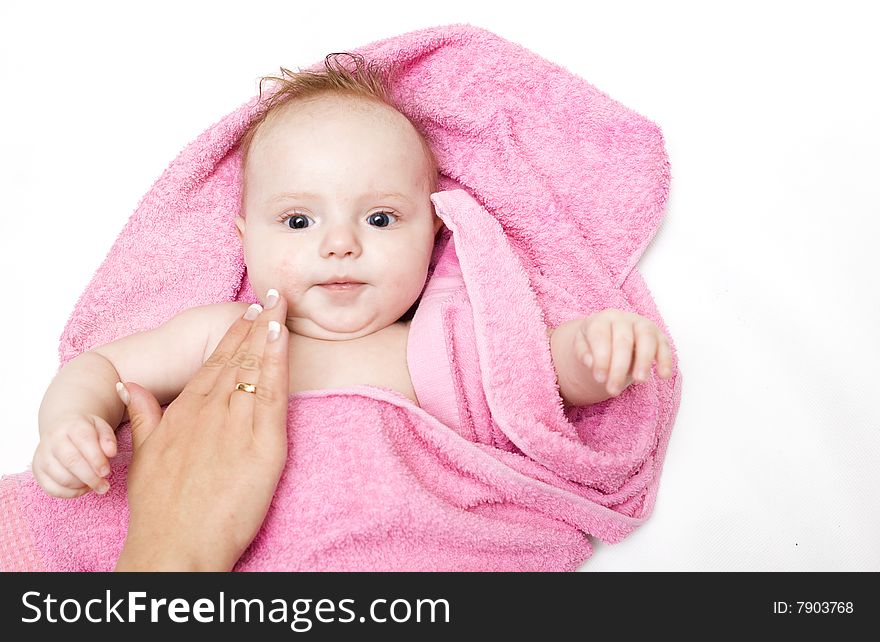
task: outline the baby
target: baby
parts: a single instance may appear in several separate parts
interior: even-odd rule
[[[326,72],[302,72],[280,79],[285,89],[272,98],[275,102],[247,131],[241,142],[243,187],[241,213],[234,222],[243,247],[248,277],[263,305],[273,296],[285,296],[288,307],[290,393],[366,384],[392,389],[419,405],[407,368],[406,349],[412,311],[423,289],[436,236],[443,223],[435,213],[429,196],[437,190],[438,170],[433,153],[418,129],[389,102],[377,76],[359,64],[356,73],[326,65]],[[140,332],[89,350],[67,363],[50,384],[39,410],[40,442],[33,457],[32,474],[47,493],[65,499],[108,490],[109,459],[116,455],[115,429],[128,415],[114,388],[117,381],[134,381],[152,392],[161,406],[174,400],[212,352],[233,321],[260,304],[225,302],[186,309],[156,329]],[[562,398],[567,405],[594,403],[620,393],[628,384],[648,379],[655,354],[660,376],[671,376],[671,357],[667,340],[649,319],[619,310],[605,310],[547,331]]]

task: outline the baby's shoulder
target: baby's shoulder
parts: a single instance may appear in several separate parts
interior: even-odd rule
[[[226,301],[207,305],[205,307],[210,309],[211,315],[220,323],[224,323],[228,321],[224,330],[233,323],[237,316],[243,316],[245,311],[251,304],[246,302],[236,301]]]
[[[250,304],[245,302],[235,301],[228,301],[205,305],[209,321],[208,334],[205,352],[203,357],[203,361],[212,354],[216,346],[229,328],[234,323],[236,319],[242,317]]]

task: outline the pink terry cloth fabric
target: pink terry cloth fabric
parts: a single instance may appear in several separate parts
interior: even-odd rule
[[[562,404],[545,328],[610,307],[644,314],[670,335],[635,265],[662,219],[669,186],[669,166],[659,127],[601,92],[582,79],[522,47],[470,24],[456,24],[411,32],[350,51],[382,63],[394,102],[424,131],[437,156],[442,174],[440,189],[430,197],[446,228],[438,237],[425,287],[411,326],[406,357],[420,407],[395,391],[368,385],[291,394],[288,412],[289,458],[266,519],[235,570],[295,570],[572,571],[593,554],[588,534],[611,544],[622,540],[651,515],[682,386],[677,361],[673,378],[632,385],[619,396],[591,406],[568,408]],[[185,308],[227,300],[256,301],[234,227],[241,186],[237,141],[262,106],[255,97],[207,129],[174,160],[142,200],[75,307],[60,342],[61,365],[85,350],[160,324]],[[46,496],[28,471],[0,479],[0,568],[11,570],[100,571],[113,569],[128,523],[125,478],[130,455],[129,424],[122,425],[108,493],[64,500]],[[204,226],[206,214],[223,224]]]

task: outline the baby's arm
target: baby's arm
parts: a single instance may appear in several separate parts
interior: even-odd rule
[[[32,469],[34,476],[47,492],[58,497],[76,497],[91,490],[106,490],[106,480],[101,479],[110,471],[107,458],[116,455],[115,428],[129,417],[115,390],[116,381],[133,381],[149,390],[161,406],[172,402],[202,365],[208,337],[217,321],[219,309],[230,304],[214,304],[187,309],[155,329],[136,333],[83,353],[68,362],[54,378],[44,396],[38,415],[40,442],[34,456]]]
[[[587,405],[603,401],[611,396],[601,382],[596,381],[594,377],[588,377],[578,376],[584,368],[582,363],[578,363],[576,352],[574,348],[575,336],[579,330],[581,319],[574,319],[563,324],[556,328],[546,328],[546,332],[550,341],[551,353],[556,373],[561,397],[565,406],[578,406]]]

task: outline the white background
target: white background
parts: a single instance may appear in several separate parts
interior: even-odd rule
[[[880,307],[875,260],[880,196],[880,97],[877,80],[878,40],[870,3],[738,2],[723,10],[711,3],[573,2],[265,2],[4,2],[0,4],[0,201],[3,229],[0,258],[7,282],[0,325],[6,346],[0,402],[7,413],[0,434],[0,473],[25,470],[37,443],[37,414],[42,397],[57,369],[59,337],[73,307],[141,198],[180,150],[213,123],[256,94],[259,76],[310,65],[326,55],[419,28],[463,22],[488,29],[568,69],[662,127],[674,176],[665,222],[639,266],[678,347],[685,388],[652,518],[620,545],[598,545],[585,570],[880,570],[880,437],[876,394],[880,348]]]

